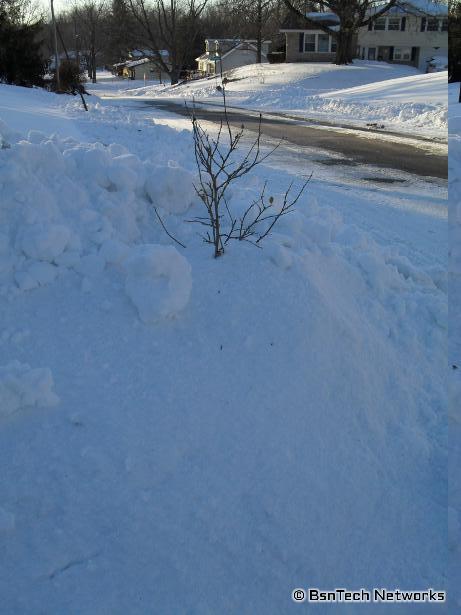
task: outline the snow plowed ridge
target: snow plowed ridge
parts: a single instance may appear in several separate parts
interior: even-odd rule
[[[175,212],[184,213],[194,200],[193,175],[173,163],[163,167],[143,163],[120,146],[105,147],[99,143],[83,146],[70,139],[50,138],[37,131],[31,131],[26,139],[5,147],[0,152],[0,183],[3,191],[0,218],[4,223],[0,236],[2,260],[0,272],[0,291],[4,296],[49,285],[68,271],[80,274],[84,288],[89,288],[92,279],[102,274],[107,266],[119,267],[122,274],[127,276],[127,291],[145,321],[171,317],[186,306],[191,291],[192,281],[188,261],[171,246],[144,246],[152,257],[140,259],[138,245],[142,240],[142,224],[148,217],[153,203],[167,213],[170,207]],[[155,287],[155,280],[165,275],[169,281],[167,289],[149,292],[150,286]]]
[[[216,260],[189,218],[207,215],[192,186],[196,179],[191,134],[154,123],[151,115],[90,100],[87,114],[74,99],[55,98],[65,107],[64,117],[86,135],[79,141],[55,134],[50,126],[19,134],[0,124],[0,144],[0,401],[8,398],[8,414],[0,421],[0,550],[9,567],[0,578],[1,607],[8,613],[144,614],[148,611],[269,615],[289,612],[293,587],[444,587],[446,554],[446,287],[443,186],[405,179],[403,185],[341,180],[342,169],[318,167],[293,212],[281,218],[260,249],[245,242],[228,243],[224,256]],[[292,180],[294,192],[311,169],[304,160],[302,167],[260,166],[231,189],[227,203],[237,217],[264,192],[279,207]],[[34,94],[19,88],[10,90],[18,108]],[[58,410],[21,410],[54,403],[53,382],[60,399]],[[182,248],[165,233],[152,209],[155,204],[168,231],[188,247]],[[456,504],[450,514],[450,529],[460,527]],[[341,615],[356,615],[356,605],[341,604]]]
[[[361,120],[368,123],[377,122],[387,122],[411,125],[417,127],[431,126],[441,129],[447,129],[447,108],[441,104],[436,106],[418,103],[384,104],[374,104],[344,101],[338,98],[318,97],[309,97],[304,99],[304,103],[297,105],[296,109],[302,108],[305,116],[310,113],[322,115],[325,119],[330,119],[333,112],[338,121],[354,121]],[[256,97],[251,102],[255,107],[263,109],[267,106],[273,108],[272,104],[267,102],[266,97]]]

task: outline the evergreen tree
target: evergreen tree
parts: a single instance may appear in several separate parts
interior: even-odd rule
[[[42,29],[41,20],[30,23],[18,18],[18,10],[17,3],[0,1],[0,82],[23,86],[42,85],[45,69],[45,62],[40,52],[41,44],[40,36]]]

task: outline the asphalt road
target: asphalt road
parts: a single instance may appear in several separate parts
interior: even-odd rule
[[[420,147],[401,140],[395,134],[395,141],[384,139],[377,133],[350,131],[346,132],[340,128],[336,129],[322,127],[318,124],[286,118],[263,117],[261,128],[263,135],[279,140],[283,139],[295,145],[334,152],[341,155],[348,160],[356,164],[374,165],[380,168],[387,168],[427,177],[448,178],[448,166],[447,147],[443,155],[430,151],[430,143],[422,141]],[[239,127],[243,124],[247,130],[257,131],[259,120],[256,114],[232,109],[227,112],[231,124]],[[147,105],[188,117],[190,112],[184,105],[164,100],[142,101]],[[222,108],[203,108],[196,106],[195,113],[198,119],[219,123],[223,116]],[[373,133],[376,138],[370,138]]]

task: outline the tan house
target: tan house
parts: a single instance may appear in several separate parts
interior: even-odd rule
[[[257,61],[257,40],[225,39],[205,39],[205,53],[196,59],[199,73],[206,76],[217,74],[242,66],[250,64],[255,64]],[[267,55],[271,41],[262,41],[262,62],[267,64]]]
[[[286,38],[286,62],[330,62],[334,61],[336,50],[336,42],[333,36],[326,33],[322,30],[310,29],[306,28],[305,22],[297,16],[293,14],[289,14],[281,25],[280,32],[285,34]],[[315,21],[321,21],[324,26],[328,26],[331,30],[339,29],[339,18],[333,13],[309,13],[305,15]]]
[[[356,44],[356,57],[369,60],[375,60],[412,65],[422,71],[426,71],[432,58],[448,55],[448,10],[447,5],[437,1],[425,0],[406,0],[393,7],[385,14],[370,23],[368,27],[361,28],[358,34]],[[334,37],[321,30],[306,28],[304,23],[295,16],[288,16],[279,31],[286,34],[286,62],[330,62],[334,60],[336,47]],[[310,13],[305,16],[321,22],[334,31],[339,29],[339,19],[334,13]]]

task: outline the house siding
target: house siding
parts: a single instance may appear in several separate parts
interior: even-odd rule
[[[335,58],[335,52],[322,52],[318,53],[314,52],[307,52],[299,51],[299,35],[301,31],[294,31],[290,32],[286,32],[286,62],[332,62]],[[308,32],[314,34],[317,33],[324,33],[320,31],[310,31]]]
[[[421,32],[421,17],[406,14],[405,31],[373,30],[369,30],[365,27],[360,29],[358,39],[358,44],[360,47],[359,56],[362,57],[362,52],[365,51],[365,58],[367,58],[369,48],[390,47],[403,47],[418,48],[419,50],[416,61],[400,61],[394,60],[395,63],[403,63],[417,66],[421,70],[425,70],[428,62],[433,55],[448,55],[448,32],[434,31]]]
[[[366,27],[360,29],[358,34],[356,43],[352,47],[357,50],[356,56],[365,59],[369,59],[369,49],[374,50],[375,60],[379,58],[394,63],[412,65],[422,71],[426,70],[430,58],[435,55],[442,56],[448,55],[448,33],[440,31],[421,31],[422,18],[409,13],[403,14],[389,13],[390,17],[405,18],[405,30],[370,30]],[[335,57],[335,53],[317,53],[300,51],[300,34],[307,32],[311,34],[321,33],[321,30],[306,30],[293,28],[282,30],[286,35],[286,62],[333,62]],[[394,48],[410,47],[411,53],[411,58],[407,60],[393,58]],[[444,15],[434,16],[435,19],[442,20]]]

